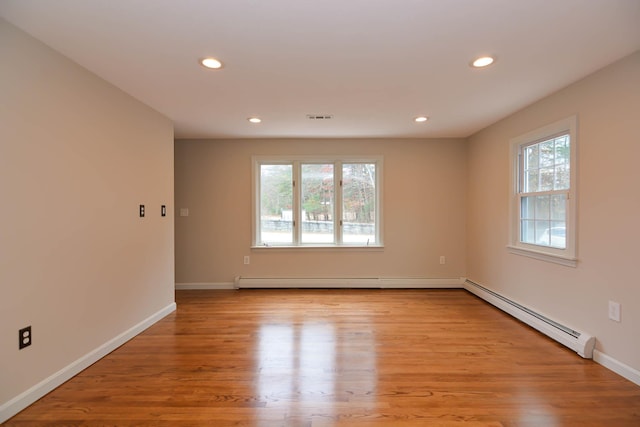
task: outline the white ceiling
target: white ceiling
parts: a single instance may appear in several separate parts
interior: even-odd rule
[[[0,16],[173,120],[176,138],[336,137],[465,137],[640,48],[640,0],[183,0],[0,0]],[[497,55],[497,62],[485,70],[473,70],[468,63],[480,54]],[[215,72],[198,65],[199,58],[212,55],[223,61],[224,68]],[[332,114],[332,120],[307,120],[306,114]],[[416,125],[412,117],[428,114],[429,122]],[[260,125],[251,125],[246,118],[256,115],[264,119]]]

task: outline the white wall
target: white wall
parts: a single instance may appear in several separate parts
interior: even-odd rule
[[[0,386],[0,407],[35,385],[148,317],[174,303],[173,175],[173,128],[169,120],[4,21],[0,20]],[[33,327],[33,345],[18,351],[18,329],[28,325]],[[148,213],[145,219],[138,218],[138,204],[147,204]],[[168,205],[169,216],[160,218],[160,204]]]
[[[640,169],[638,163],[640,156],[640,51],[542,100],[472,136],[469,141],[468,160],[468,278],[568,325],[596,336],[598,352],[640,371],[640,280],[636,270],[640,237],[639,217],[640,207]],[[578,267],[571,268],[507,253],[510,179],[509,172],[509,139],[569,116],[578,114]],[[608,320],[608,300],[622,302],[622,323]]]

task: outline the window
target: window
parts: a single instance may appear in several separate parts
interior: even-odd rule
[[[254,213],[253,242],[255,247],[326,246],[382,246],[381,235],[381,194],[382,158],[278,158],[254,157]]]
[[[576,137],[576,117],[574,116],[514,139],[511,146],[513,190],[511,200],[511,228],[509,249],[514,253],[571,266],[576,266],[576,228],[575,224],[576,212]]]

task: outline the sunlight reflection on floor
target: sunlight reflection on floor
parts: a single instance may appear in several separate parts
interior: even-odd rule
[[[277,323],[264,324],[258,333],[257,360],[259,372],[257,382],[257,396],[266,402],[265,412],[269,414],[264,426],[271,425],[275,419],[294,421],[307,422],[313,418],[319,418],[328,421],[336,417],[335,405],[355,399],[360,407],[375,406],[376,362],[374,338],[372,334],[358,334],[357,338],[350,334],[341,334],[336,331],[336,325],[323,319],[297,321],[280,319]],[[357,383],[353,384],[354,373],[357,373]],[[362,371],[368,372],[363,383]],[[347,355],[338,359],[337,354]]]

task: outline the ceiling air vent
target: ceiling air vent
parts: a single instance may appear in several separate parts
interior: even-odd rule
[[[333,118],[333,115],[325,114],[307,114],[306,117],[310,120],[328,120]]]

